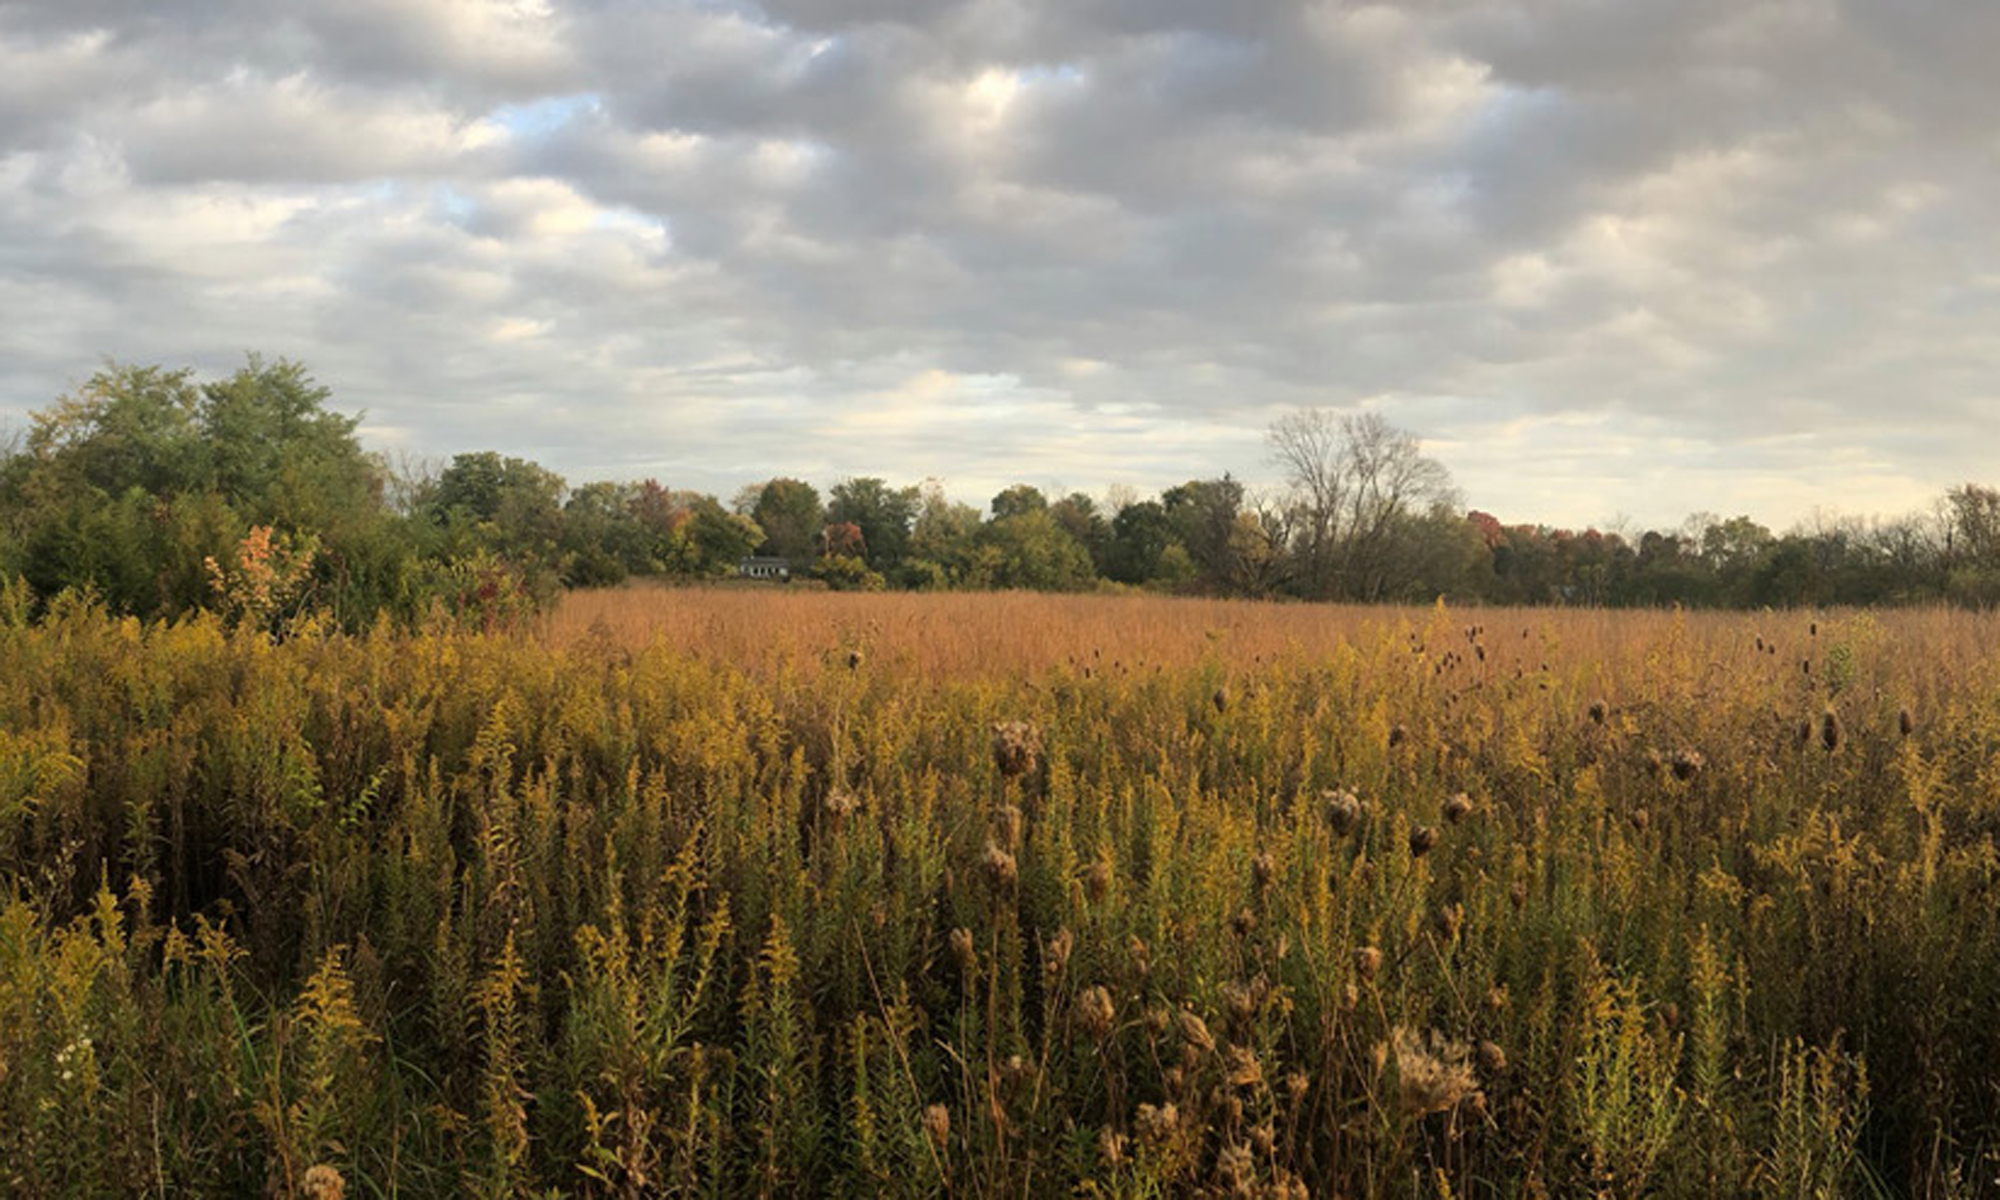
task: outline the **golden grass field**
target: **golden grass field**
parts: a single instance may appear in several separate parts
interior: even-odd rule
[[[2000,617],[1943,611],[1723,614],[1355,608],[1108,596],[902,595],[633,588],[573,595],[532,626],[506,633],[230,634],[209,618],[151,628],[69,604],[0,640],[0,1194],[1216,1196],[1987,1196],[2000,1184]]]

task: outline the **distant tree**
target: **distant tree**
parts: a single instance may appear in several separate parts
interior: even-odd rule
[[[1027,484],[1015,484],[994,496],[989,507],[994,520],[1000,520],[1029,513],[1045,511],[1048,507],[1047,499],[1039,489]]]
[[[1196,584],[1201,590],[1217,594],[1230,591],[1240,568],[1235,559],[1238,519],[1244,500],[1244,488],[1227,473],[1220,479],[1190,481],[1167,490],[1160,498],[1175,539],[1185,549],[1196,569]]]
[[[795,569],[802,570],[810,564],[815,554],[817,536],[827,520],[818,492],[809,484],[793,478],[775,478],[758,487],[754,502],[747,514],[763,532],[765,540],[760,549],[761,553],[787,559]]]
[[[1302,591],[1313,596],[1341,595],[1360,600],[1378,600],[1399,586],[1395,537],[1413,520],[1458,502],[1446,468],[1423,454],[1416,436],[1392,426],[1377,412],[1341,415],[1320,408],[1290,414],[1274,423],[1266,437],[1274,460],[1285,468],[1299,515],[1292,525]]]
[[[978,511],[969,505],[951,501],[935,481],[927,482],[920,490],[920,505],[913,526],[905,567],[906,583],[925,591],[964,585],[971,579],[982,523]]]
[[[916,487],[892,488],[879,477],[849,478],[831,489],[826,514],[829,523],[851,523],[859,529],[866,546],[866,561],[871,569],[886,576],[891,575],[907,553],[910,531],[919,507],[920,493]]]
[[[1155,578],[1158,573],[1161,557],[1173,540],[1173,528],[1163,505],[1159,501],[1147,500],[1128,504],[1121,508],[1112,520],[1104,572],[1109,579],[1126,584],[1143,584]]]
[[[1094,578],[1088,553],[1045,509],[1031,509],[993,520],[981,530],[974,586],[1055,591],[1074,591],[1089,587]]]
[[[1091,561],[1093,574],[1103,574],[1111,529],[1091,496],[1075,491],[1049,506],[1049,514],[1087,553]]]

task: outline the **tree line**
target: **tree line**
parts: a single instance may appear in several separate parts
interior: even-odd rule
[[[360,446],[356,418],[330,409],[331,394],[298,363],[252,356],[231,376],[202,383],[191,370],[112,364],[38,413],[0,454],[0,579],[14,579],[10,603],[42,607],[64,593],[87,594],[117,613],[168,619],[202,608],[274,626],[310,611],[347,627],[444,615],[492,624],[536,611],[568,588],[614,585],[631,578],[726,579],[752,554],[784,559],[794,577],[841,589],[1143,589],[1169,593],[1337,601],[1728,607],[2000,602],[2000,491],[1972,483],[1949,489],[1931,509],[1889,520],[1821,519],[1780,534],[1744,516],[1694,515],[1676,529],[1636,533],[1509,523],[1465,506],[1442,465],[1423,454],[1418,439],[1374,414],[1303,410],[1273,423],[1266,440],[1284,486],[1257,492],[1230,476],[1191,479],[1153,495],[1051,495],[1024,483],[1001,490],[983,510],[950,498],[936,482],[899,486],[878,477],[848,477],[825,490],[786,476],[746,486],[729,501],[653,481],[570,483],[537,463],[488,451],[460,453],[439,467],[398,468]]]

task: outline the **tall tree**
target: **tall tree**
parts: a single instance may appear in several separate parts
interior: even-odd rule
[[[858,477],[845,480],[831,488],[826,514],[830,523],[850,523],[859,528],[866,548],[866,562],[871,569],[886,576],[891,575],[902,562],[907,553],[911,528],[922,499],[916,487],[892,488],[881,478]]]
[[[817,489],[800,480],[780,477],[770,480],[760,487],[748,515],[764,533],[764,542],[759,552],[787,559],[795,571],[805,571],[814,559],[819,532],[827,520]]]

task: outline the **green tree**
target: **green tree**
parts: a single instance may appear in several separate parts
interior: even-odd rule
[[[748,514],[763,532],[765,540],[759,552],[787,559],[795,571],[802,571],[810,565],[815,555],[818,534],[827,520],[818,492],[809,484],[792,478],[775,478],[758,487],[755,501]]]
[[[870,569],[887,577],[893,574],[907,554],[911,529],[921,502],[920,491],[916,487],[892,488],[881,478],[860,477],[845,480],[831,489],[826,514],[828,523],[851,523],[859,529],[865,546],[865,560]]]

